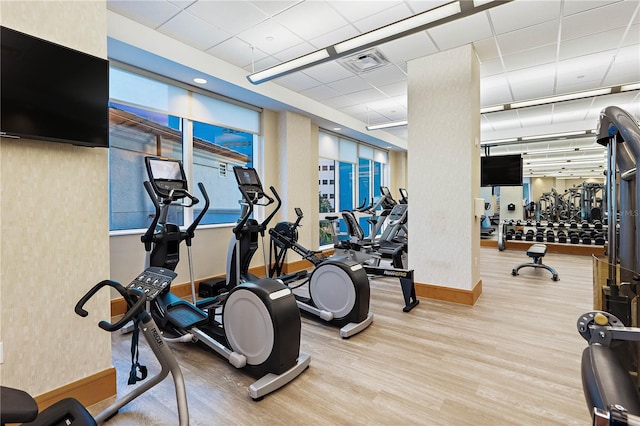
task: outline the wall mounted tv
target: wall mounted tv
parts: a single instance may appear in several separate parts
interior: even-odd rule
[[[0,65],[0,135],[4,137],[16,137],[52,141],[92,147],[108,147],[108,61],[103,59],[4,27],[0,27],[0,44],[1,48]]]
[[[522,158],[520,154],[508,155],[481,157],[481,186],[521,186],[523,183],[523,167]]]

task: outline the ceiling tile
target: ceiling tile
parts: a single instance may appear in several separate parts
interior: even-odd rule
[[[208,53],[231,64],[241,67],[249,66],[253,63],[259,61],[267,56],[264,52],[256,48],[252,49],[250,45],[243,41],[235,37],[232,37],[206,51]]]
[[[340,93],[329,87],[325,85],[318,85],[320,86],[313,87],[309,89],[304,90],[300,92],[302,95],[310,97],[312,99],[319,101],[323,101],[327,99],[336,97],[340,95]]]
[[[485,62],[489,60],[497,58],[499,56],[499,52],[497,46],[495,37],[490,37],[483,40],[475,41],[473,44],[479,58],[481,62]]]
[[[347,95],[341,95],[336,97],[325,100],[324,104],[331,108],[338,109],[357,104],[358,103]]]
[[[515,99],[530,99],[548,96],[554,94],[555,74],[556,64],[547,64],[519,70],[509,73],[509,83]]]
[[[496,34],[501,34],[535,25],[552,20],[556,20],[559,16],[561,1],[550,1],[542,3],[538,1],[514,1],[491,9],[488,11],[490,15]]]
[[[640,56],[638,53],[640,49],[638,45],[622,48],[617,52],[613,64],[609,70],[603,83],[604,86],[630,83],[640,81]]]
[[[617,49],[620,45],[624,35],[625,28],[620,28],[565,41],[560,44],[560,50],[559,59],[562,60],[588,54],[593,52]]]
[[[182,9],[185,9],[196,2],[198,0],[169,0],[169,3],[171,3]]]
[[[151,28],[155,29],[174,16],[182,10],[179,7],[166,1],[154,1],[151,7],[151,2],[147,1],[117,0],[111,0],[107,2],[107,9],[118,14],[131,19]]]
[[[316,47],[318,49],[324,48],[338,43],[345,40],[352,38],[360,34],[352,25],[347,25],[330,32],[309,40],[309,43]]]
[[[426,0],[412,1],[408,0],[410,1],[406,1],[414,13],[417,14],[436,8],[450,2],[450,0],[441,0],[437,1],[433,0]]]
[[[432,28],[427,31],[434,41],[436,45],[440,50],[444,50],[470,43],[478,39],[484,39],[492,35],[492,31],[486,13],[476,13],[476,14],[460,19],[452,21],[452,22]]]
[[[593,81],[603,81],[608,68],[614,56],[615,51],[607,51],[578,57],[565,60],[558,62],[557,77],[557,81],[559,86],[579,83],[583,79]]]
[[[323,83],[327,83],[346,78],[352,77],[353,73],[345,68],[335,61],[328,61],[304,70],[304,72],[313,78]]]
[[[262,10],[271,17],[299,3],[304,0],[290,1],[276,1],[261,0],[257,1],[252,1],[253,5]]]
[[[229,34],[207,23],[187,12],[182,12],[177,15],[158,28],[158,31],[184,43],[194,47],[200,50],[205,50],[231,37]]]
[[[237,37],[269,54],[274,54],[290,47],[290,46],[299,44],[304,41],[275,21],[268,20],[238,34]]]
[[[340,92],[346,94],[357,92],[362,90],[366,90],[372,87],[364,80],[356,76],[353,76],[348,78],[335,81],[327,84],[327,85]]]
[[[378,47],[381,52],[391,61],[395,63],[405,63],[410,60],[423,57],[437,52],[438,50],[426,33],[427,32],[421,32],[383,44]]]
[[[368,89],[356,92],[350,93],[349,97],[354,100],[359,104],[365,104],[379,99],[380,95],[379,91],[375,89],[371,88],[372,89]]]
[[[310,40],[342,27],[349,23],[332,8],[325,3],[317,1],[310,2],[301,2],[277,15],[273,18],[293,33],[306,40]]]
[[[563,6],[563,15],[566,16],[592,9],[618,2],[621,0],[590,0],[588,1],[566,1]]]
[[[277,59],[283,62],[285,62],[307,54],[315,51],[316,49],[308,43],[304,42],[296,45],[292,45],[284,50],[280,51],[272,55]]]
[[[268,18],[267,14],[250,2],[242,1],[232,1],[226,0],[222,1],[206,1],[200,0],[187,9],[192,13],[209,23],[233,35],[237,34],[252,27]]]
[[[327,4],[334,8],[339,13],[349,21],[356,21],[373,15],[397,5],[399,1],[378,1],[368,2],[364,8],[362,1],[346,0],[340,0],[338,1],[328,1]]]
[[[557,44],[550,44],[535,48],[503,56],[504,66],[506,71],[511,71],[529,67],[533,63],[542,64],[555,63],[557,55]]]
[[[572,15],[564,18],[562,22],[562,40],[567,40],[580,37],[597,32],[606,31],[621,27],[624,28],[628,26],[631,18],[638,7],[638,1],[623,1]],[[618,19],[622,16],[627,17],[626,19]]]
[[[481,106],[488,106],[504,104],[513,101],[506,76],[503,74],[497,74],[495,75],[481,78],[480,88]]]
[[[480,66],[481,70],[481,76],[486,77],[495,75],[503,73],[504,70],[502,62],[499,58],[495,58],[487,61],[481,62]]]
[[[635,24],[630,26],[627,33],[622,45],[624,47],[635,45],[636,47],[640,42],[640,24]]]
[[[406,81],[407,75],[392,63],[388,65],[368,72],[359,73],[359,77],[368,82],[374,86],[382,85],[390,83],[402,81]]]
[[[354,26],[362,33],[370,31],[411,16],[412,13],[405,3],[396,4],[396,5],[381,12],[356,21],[354,22]]]
[[[524,51],[540,46],[557,43],[559,27],[559,20],[552,20],[540,24],[527,27],[522,29],[509,32],[498,36],[497,40],[500,51],[503,55]]]
[[[273,80],[276,84],[285,87],[291,90],[298,92],[309,89],[315,87],[320,86],[320,82],[317,81],[307,75],[303,73],[295,73],[286,75],[277,79]]]
[[[399,82],[391,84],[381,85],[376,87],[386,95],[391,97],[398,96],[405,96],[406,98],[407,92],[407,84],[404,80],[403,82]]]

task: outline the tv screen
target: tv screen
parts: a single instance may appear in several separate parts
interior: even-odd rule
[[[4,27],[0,27],[1,64],[0,83],[0,135],[52,141],[94,147],[108,147],[108,60],[100,58]]]
[[[523,173],[522,158],[520,154],[514,155],[493,156],[485,157],[481,157],[481,186],[521,186],[523,183]]]

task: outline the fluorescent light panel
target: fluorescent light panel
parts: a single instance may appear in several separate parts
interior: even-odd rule
[[[252,74],[247,77],[251,83],[258,84],[286,74],[329,58],[329,53],[326,49],[322,49],[269,68]]]
[[[397,121],[378,124],[374,125],[370,125],[366,126],[367,130],[378,130],[382,129],[396,127],[405,126],[409,123],[408,122],[407,120],[400,120],[402,121]]]
[[[595,96],[610,94],[612,90],[611,88],[603,88],[594,90],[561,95],[518,102],[511,103],[511,108],[515,109],[525,107],[537,105],[541,105],[551,103],[577,99]]]
[[[565,137],[572,136],[584,135],[589,134],[589,131],[574,131],[570,132],[567,132],[551,134],[543,135],[532,136],[522,137],[522,141],[526,141],[542,139],[546,139],[561,138]]]
[[[640,82],[636,83],[624,85],[623,84],[620,88],[621,93],[622,92],[636,90],[640,90]]]
[[[461,10],[459,2],[453,2],[394,23],[341,42],[334,45],[335,53],[342,54],[346,52],[359,50],[386,40],[398,35],[421,27],[428,24],[448,17],[461,12]]]

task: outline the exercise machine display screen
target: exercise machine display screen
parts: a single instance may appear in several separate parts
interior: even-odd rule
[[[171,191],[182,190],[187,190],[187,185],[186,176],[181,161],[173,159],[169,159],[153,157],[146,157],[145,159],[150,180],[154,189],[159,196],[169,198]],[[174,199],[184,197],[184,193],[180,194],[173,194]]]

